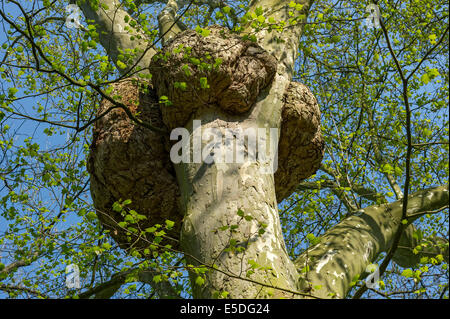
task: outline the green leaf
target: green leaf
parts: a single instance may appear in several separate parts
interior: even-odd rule
[[[92,211],[86,214],[86,218],[90,221],[93,221],[97,219],[97,216],[95,212]]]
[[[341,39],[341,37],[337,35],[331,37],[331,42],[334,43],[338,43]]]
[[[382,167],[382,172],[389,174],[395,173],[394,172],[394,168],[389,164],[384,164]]]
[[[421,78],[421,80],[424,84],[428,84],[430,81],[430,79],[427,73],[424,73]]]
[[[170,220],[166,220],[165,222],[167,230],[168,229],[170,229],[174,227],[175,224],[176,223]]]
[[[117,65],[120,69],[125,69],[127,67],[126,64],[119,60],[118,59],[116,63]]]
[[[162,281],[161,275],[155,275],[152,280],[156,283],[158,283]]]
[[[148,227],[150,228],[146,228],[145,231],[145,232],[149,233],[153,233],[156,232],[157,228],[155,227]]]
[[[322,285],[317,285],[313,286],[314,290],[320,290],[322,287]]]
[[[9,98],[15,97],[14,96],[18,91],[18,89],[14,87],[10,87],[8,90],[8,94]]]
[[[161,103],[165,105],[165,106],[169,106],[173,104],[172,103],[168,98],[168,97],[163,95],[163,97],[162,95],[159,99],[159,103]]]
[[[204,278],[200,277],[202,276],[197,276],[197,277],[195,281],[196,284],[200,286],[201,286],[203,285],[205,281]]]
[[[431,44],[436,44],[436,40],[437,38],[436,34],[432,34],[428,36],[428,40],[429,39]]]
[[[129,223],[122,221],[124,222],[120,222],[119,221],[118,226],[122,228],[126,228],[128,224]]]
[[[409,278],[413,276],[413,272],[412,269],[405,269],[403,270],[401,275],[407,278]]]
[[[201,77],[200,80],[200,86],[202,89],[206,89],[210,87],[207,81],[207,78],[205,77]]]
[[[114,202],[113,207],[112,206],[113,211],[120,212],[124,209],[123,208],[121,204],[117,202]]]

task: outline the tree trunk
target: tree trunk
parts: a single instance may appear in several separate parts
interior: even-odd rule
[[[280,225],[275,195],[274,178],[268,163],[261,160],[251,161],[242,163],[221,163],[216,160],[210,164],[204,163],[180,163],[175,166],[181,192],[182,206],[185,212],[181,236],[181,244],[189,263],[196,265],[204,264],[218,269],[215,271],[207,271],[205,285],[197,281],[198,274],[191,272],[194,298],[211,298],[224,291],[228,292],[231,298],[256,298],[272,296],[279,297],[293,297],[288,291],[296,291],[297,273],[287,254]],[[215,128],[223,132],[223,128],[239,130],[266,128],[258,120],[263,102],[253,109],[252,115],[239,118],[224,114],[217,115],[217,111],[202,111],[194,117],[202,119],[201,126],[194,129],[192,124],[188,128],[191,139],[191,159],[196,155],[194,142],[200,130]],[[238,144],[234,135],[231,143],[220,147],[225,154],[233,153],[233,145]],[[202,139],[201,150],[205,148],[208,140]],[[269,286],[275,286],[286,290],[272,290]],[[246,151],[253,152],[251,148],[246,142]],[[277,136],[271,143],[278,143]],[[215,155],[220,150],[214,149]],[[269,131],[263,130],[269,136]]]

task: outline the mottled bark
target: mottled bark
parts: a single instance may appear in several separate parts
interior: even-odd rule
[[[232,298],[253,298],[268,297],[271,293],[275,297],[292,297],[292,294],[267,288],[244,279],[248,279],[288,290],[296,291],[297,273],[286,252],[278,216],[273,175],[260,172],[264,164],[259,162],[240,164],[228,164],[182,163],[176,166],[177,175],[181,191],[185,214],[181,236],[181,244],[189,262],[195,265],[216,265],[219,271],[208,271],[206,278],[206,285],[200,286],[195,284],[196,274],[191,273],[194,297],[211,298],[218,292],[227,291]],[[260,111],[255,108],[251,116],[238,118],[222,113],[204,111],[200,114],[204,124],[200,129],[211,128],[258,128],[257,122],[254,117]],[[252,218],[248,221],[237,214],[239,210]],[[191,137],[194,131],[189,127]],[[252,270],[252,262],[257,266]],[[238,251],[241,246],[244,251]],[[250,274],[250,269],[255,272]]]
[[[306,174],[298,178],[304,178],[315,172],[322,157],[323,145],[320,134],[319,123],[320,114],[314,98],[304,86],[293,85],[286,102],[284,99],[289,78],[284,65],[276,64],[274,58],[257,45],[227,33],[224,28],[210,28],[211,34],[204,38],[191,30],[177,35],[163,51],[161,57],[156,56],[150,67],[158,94],[166,96],[173,104],[162,109],[164,123],[170,128],[185,127],[189,130],[191,162],[182,162],[175,165],[184,215],[181,237],[181,244],[189,263],[217,268],[207,272],[205,285],[196,285],[197,273],[191,272],[194,297],[212,298],[225,290],[231,298],[284,297],[296,297],[298,275],[286,252],[278,215],[273,172],[267,172],[267,167],[273,167],[274,162],[253,161],[247,160],[243,163],[220,163],[215,160],[209,163],[194,160],[210,141],[202,139],[200,145],[195,146],[196,134],[207,129],[214,129],[223,134],[224,129],[235,131],[252,129],[256,132],[263,129],[269,141],[271,128],[277,133],[275,138],[270,140],[272,147],[278,144],[278,131],[281,125],[282,109],[285,104],[287,144],[292,140],[300,141],[306,149],[313,149],[310,144],[315,146],[316,152],[290,158],[294,161],[305,158],[305,164],[285,169],[288,173],[300,167]],[[234,135],[225,147],[222,143],[211,153],[230,154],[238,143]],[[219,59],[222,63],[211,68],[201,68],[192,59],[211,64]],[[247,156],[256,151],[246,143]],[[184,89],[177,88],[175,83],[188,83]],[[202,77],[207,79],[208,87],[200,85]],[[298,125],[299,131],[290,126],[289,120]],[[194,120],[201,120],[199,127],[194,127]],[[249,221],[237,214],[242,211]],[[312,105],[310,109],[298,105]],[[289,134],[297,134],[297,138]],[[303,101],[298,104],[293,101]]]
[[[166,6],[160,13],[158,16],[159,30],[160,36],[162,40],[163,45],[170,41],[174,36],[183,31],[187,29],[176,17],[176,13],[179,8],[178,5],[178,1],[173,0],[169,0]]]
[[[91,175],[91,194],[100,221],[110,231],[113,238],[124,248],[146,248],[152,240],[152,236],[133,235],[125,227],[121,227],[117,224],[124,221],[124,216],[112,209],[114,202],[127,199],[133,200],[127,207],[145,215],[146,219],[131,226],[141,231],[156,224],[164,225],[166,219],[175,222],[175,227],[167,233],[171,239],[164,242],[171,244],[173,248],[178,248],[179,232],[181,227],[183,214],[178,205],[179,189],[169,155],[168,136],[159,134],[138,125],[129,119],[123,109],[115,108],[95,123],[88,168]],[[277,202],[291,194],[296,188],[296,183],[314,173],[318,166],[323,154],[323,144],[320,133],[319,110],[316,102],[308,88],[300,83],[291,83],[292,88],[287,93],[294,91],[298,92],[283,101],[283,106],[281,130],[282,134],[278,143],[278,165],[274,177]],[[139,113],[139,119],[158,127],[164,127],[159,109],[156,93],[148,82],[139,84],[134,80],[126,80],[113,84],[112,94],[119,96],[131,113],[135,115]],[[113,106],[110,101],[102,100],[96,113],[101,114]],[[171,119],[176,110],[176,106],[163,107]],[[126,240],[130,235],[132,240]]]
[[[303,287],[309,287],[321,286],[321,289],[313,290],[314,295],[324,298],[330,298],[330,293],[339,298],[344,298],[349,290],[350,284],[355,277],[363,274],[368,264],[372,263],[381,252],[387,251],[390,247],[394,236],[401,224],[402,208],[402,201],[400,200],[392,203],[372,206],[364,208],[354,215],[345,219],[325,233],[321,238],[320,243],[310,248],[299,257],[295,262],[299,271],[308,267],[309,271],[303,274]],[[408,197],[408,217],[430,211],[434,211],[448,205],[449,200],[448,185],[417,192]],[[402,244],[408,244],[406,239]],[[400,261],[401,256],[397,255]]]
[[[88,165],[88,170],[90,174],[90,188],[93,201],[97,211],[98,218],[123,249],[137,248],[141,250],[147,248],[153,240],[153,234],[141,235],[142,231],[157,224],[165,225],[166,219],[175,222],[174,228],[166,233],[168,237],[175,239],[162,241],[161,245],[170,244],[174,249],[178,248],[178,240],[182,216],[178,203],[179,199],[179,191],[174,170],[170,161],[167,142],[168,138],[136,124],[130,120],[122,109],[117,108],[112,110],[95,123]],[[121,100],[134,115],[139,114],[140,119],[157,127],[164,127],[161,118],[157,96],[150,84],[143,83],[139,86],[131,80],[125,80],[113,85],[112,95],[121,96]],[[147,218],[128,223],[124,227],[118,225],[126,219],[123,212],[113,211],[113,204],[117,201],[123,201],[129,199],[133,202],[126,206],[126,211],[133,210]],[[102,100],[96,113],[101,114],[111,107],[112,103],[106,100]],[[132,233],[128,227],[134,227],[138,232]]]

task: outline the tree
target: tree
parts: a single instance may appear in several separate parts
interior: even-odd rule
[[[0,104],[2,163],[0,174],[2,181],[0,290],[12,296],[106,298],[125,295],[166,298],[359,298],[363,297],[448,298],[448,113],[448,3],[440,1],[381,2],[369,5],[354,1],[173,1],[80,1],[70,4],[53,1],[10,1],[0,11],[5,33],[0,71],[3,80]],[[241,142],[249,161],[221,163],[216,155],[230,154],[230,148],[214,139],[230,132],[231,144]],[[64,289],[64,270],[67,264],[78,264],[83,285],[79,290]],[[174,162],[174,146],[195,160]],[[279,151],[263,158],[262,145]],[[195,142],[199,130],[208,132],[210,138]],[[258,132],[258,137],[240,138],[243,132]],[[178,142],[178,136],[188,137],[189,143]]]

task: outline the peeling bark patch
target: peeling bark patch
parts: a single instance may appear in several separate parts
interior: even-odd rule
[[[343,273],[343,272],[339,274],[335,271],[334,270],[333,275],[338,278],[343,279],[345,278],[345,273]]]
[[[267,206],[265,206],[266,210],[267,218],[266,222],[268,226],[267,227],[265,232],[262,236],[256,235],[258,236],[256,245],[258,251],[264,251],[268,260],[273,264],[273,263],[278,257],[274,252],[273,238],[276,237],[275,230],[274,231],[275,219],[273,213]],[[275,248],[280,248],[277,241],[275,241]]]
[[[373,247],[373,243],[370,241],[369,241],[364,245],[365,249],[365,254],[364,252],[363,257],[364,261],[369,261],[370,254],[372,253]]]
[[[329,250],[319,261],[316,268],[316,273],[319,274],[321,269],[330,261],[332,260],[334,255],[339,251],[336,250]]]

